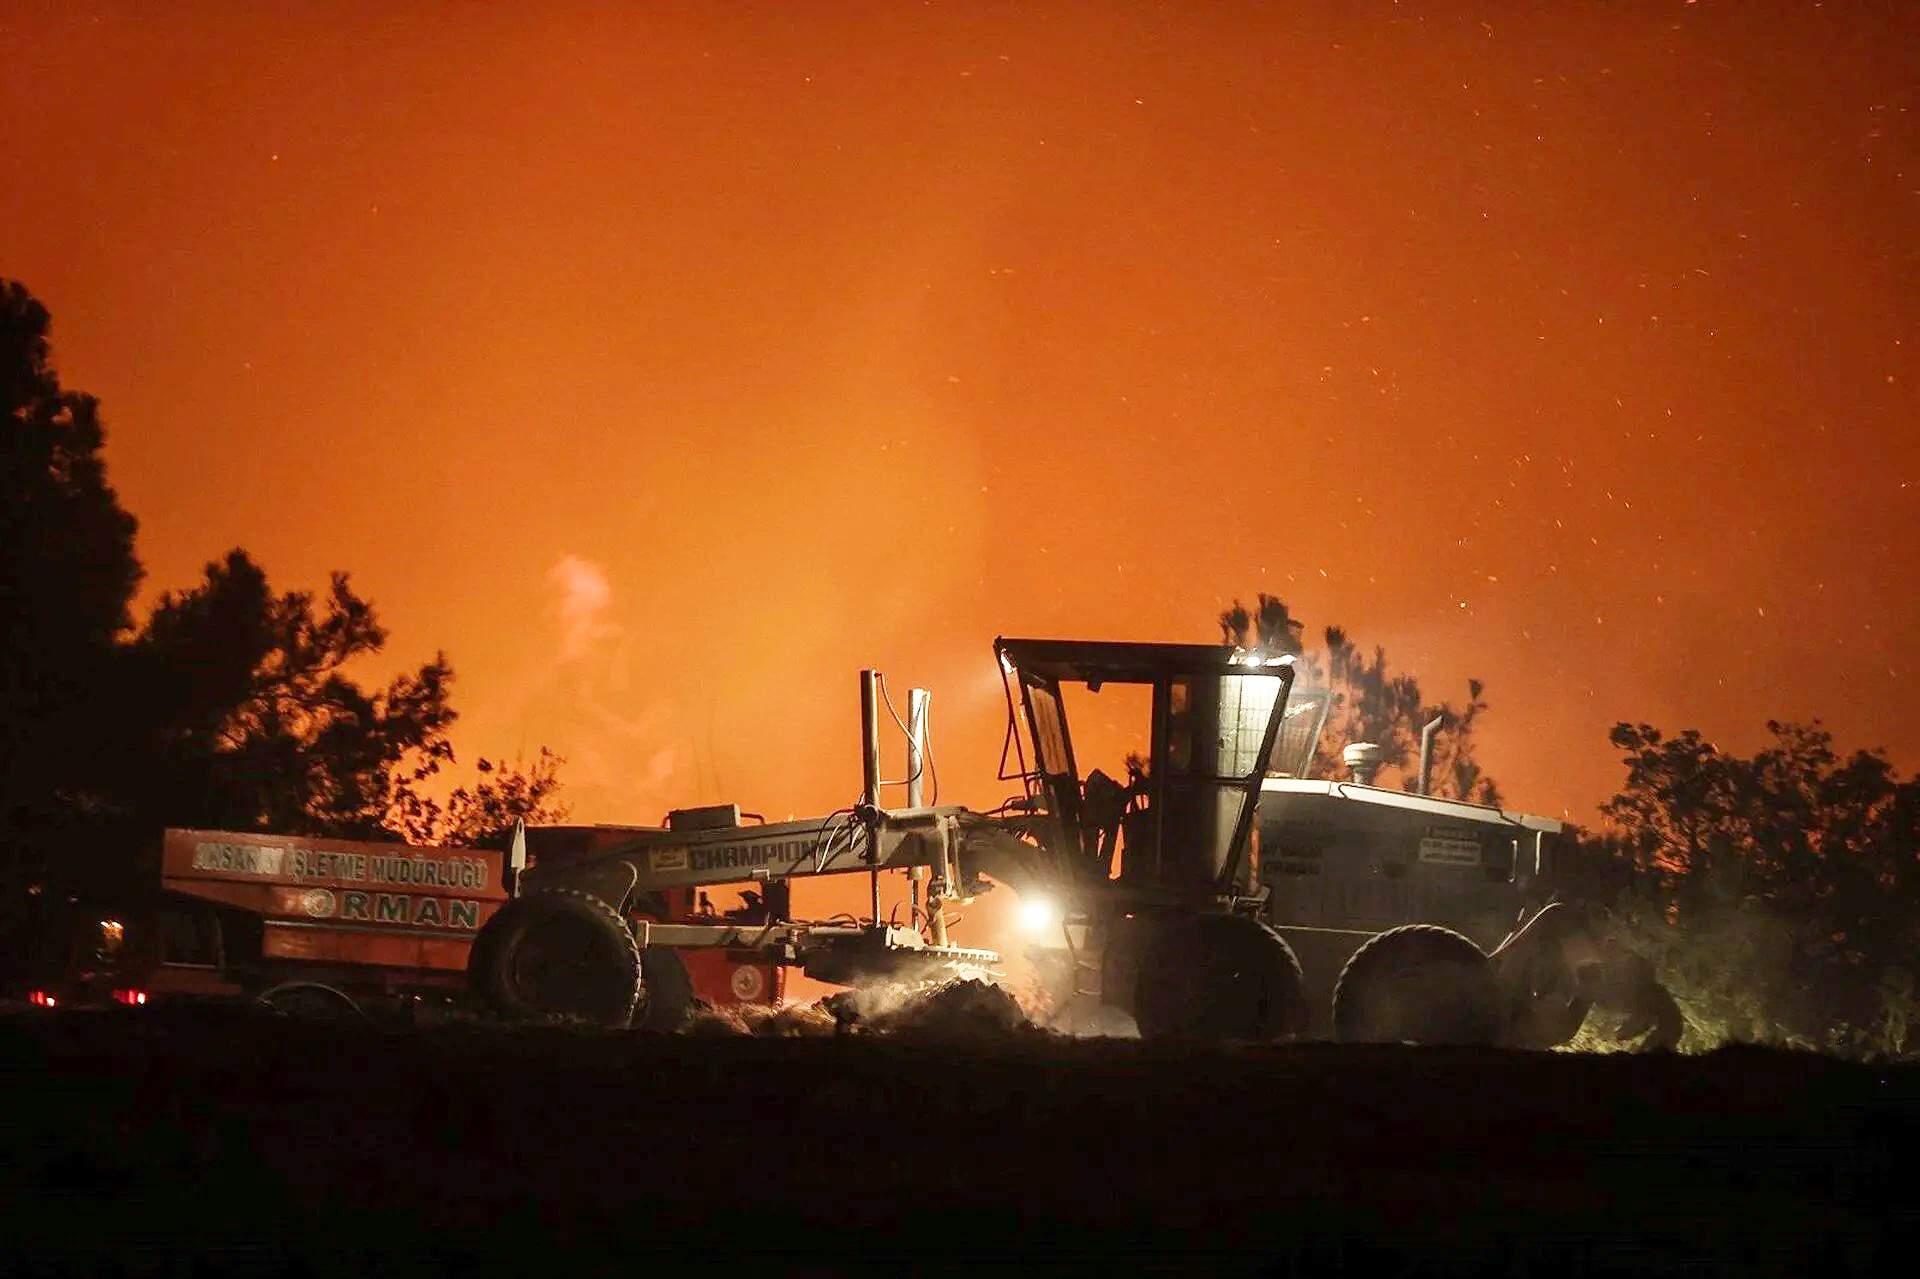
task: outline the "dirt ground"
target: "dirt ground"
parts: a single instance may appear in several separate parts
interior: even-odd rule
[[[1901,1274],[1920,1235],[1920,1207],[1903,1181],[1920,1133],[1920,1067],[1877,1068],[1757,1049],[1654,1058],[1322,1045],[1235,1048],[1011,1035],[974,1042],[643,1035],[445,1027],[427,1033],[310,1025],[256,1013],[155,1009],[1,1016],[0,1274],[619,1274],[784,1260],[783,1273],[967,1271],[1018,1260],[1057,1274],[1162,1270],[1288,1274]]]

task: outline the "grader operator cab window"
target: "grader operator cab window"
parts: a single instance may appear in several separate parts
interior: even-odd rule
[[[1290,692],[1284,715],[1267,768],[1268,776],[1305,778],[1311,775],[1316,752],[1331,708],[1333,695],[1329,688],[1300,687],[1296,685]]]
[[[1251,675],[1218,680],[1218,711],[1214,739],[1203,753],[1214,755],[1221,776],[1245,777],[1253,770],[1280,681],[1274,677]],[[1330,704],[1329,690],[1295,687],[1290,693],[1264,772],[1267,776],[1308,777]],[[1188,677],[1172,680],[1168,700],[1168,766],[1175,774],[1191,773],[1194,745],[1190,708],[1194,699],[1194,681]]]
[[[1196,890],[1230,887],[1243,869],[1257,790],[1281,744],[1280,726],[1293,671],[1285,658],[1276,667],[1224,647],[1003,639],[997,647],[1008,679],[1009,708],[1032,744],[1033,763],[1016,774],[1029,786],[1029,794],[1106,873],[1175,882]],[[1124,787],[1102,768],[1091,769],[1081,778],[1074,761],[1078,744],[1063,712],[1062,687],[1095,695],[1109,685],[1133,685],[1144,694],[1151,721],[1148,749],[1120,765],[1128,778]]]
[[[1072,775],[1073,763],[1068,747],[1066,726],[1055,689],[1043,684],[1032,683],[1026,689],[1040,771],[1050,775]]]
[[[1072,756],[1080,773],[1082,849],[1108,878],[1119,878],[1131,850],[1136,854],[1142,845],[1142,817],[1150,801],[1150,765],[1154,700],[1152,684],[1090,680],[1085,683],[1063,682],[1059,688],[1062,711],[1071,727]]]
[[[1166,725],[1166,766],[1170,773],[1183,776],[1191,772],[1193,755],[1192,684],[1189,679],[1176,679],[1171,682],[1167,702]]]

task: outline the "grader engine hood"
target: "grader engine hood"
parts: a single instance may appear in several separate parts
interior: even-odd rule
[[[1268,856],[1283,855],[1290,845],[1311,849],[1333,841],[1351,847],[1363,847],[1390,861],[1432,865],[1472,865],[1499,871],[1501,878],[1529,877],[1541,873],[1536,854],[1565,831],[1558,820],[1469,803],[1342,782],[1268,778],[1262,785],[1257,809]]]
[[[1559,821],[1484,806],[1349,783],[1270,778],[1263,783],[1258,810],[1258,869],[1276,923],[1303,927],[1376,931],[1410,919],[1444,919],[1452,922],[1484,947],[1496,946],[1511,928],[1519,911],[1535,901],[1544,860],[1564,829]]]

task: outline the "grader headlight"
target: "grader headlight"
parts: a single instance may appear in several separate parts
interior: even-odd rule
[[[1061,912],[1057,903],[1047,897],[1033,897],[1022,901],[1019,907],[1019,921],[1022,931],[1029,936],[1037,937],[1058,926],[1061,920]]]

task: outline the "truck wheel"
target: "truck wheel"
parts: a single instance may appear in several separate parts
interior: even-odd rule
[[[1335,1038],[1348,1042],[1411,1042],[1425,1044],[1486,1044],[1496,1040],[1499,1021],[1497,999],[1486,955],[1471,940],[1453,930],[1433,925],[1407,925],[1383,932],[1362,945],[1346,963],[1335,984],[1332,1009]]]
[[[469,954],[470,975],[480,997],[497,1012],[512,1018],[576,1020],[607,1027],[628,1026],[641,993],[642,963],[634,937],[616,910],[590,894],[568,889],[552,889],[508,902],[486,923]]]
[[[334,1022],[364,1022],[369,1019],[363,1009],[346,993],[325,983],[306,981],[289,981],[264,990],[256,998],[259,1003],[275,1013],[304,1020]]]
[[[1262,922],[1245,916],[1208,915],[1172,922],[1149,944],[1135,990],[1135,1016],[1142,1038],[1180,1038],[1268,1040],[1304,1030],[1307,1016],[1301,967],[1288,943]]]

